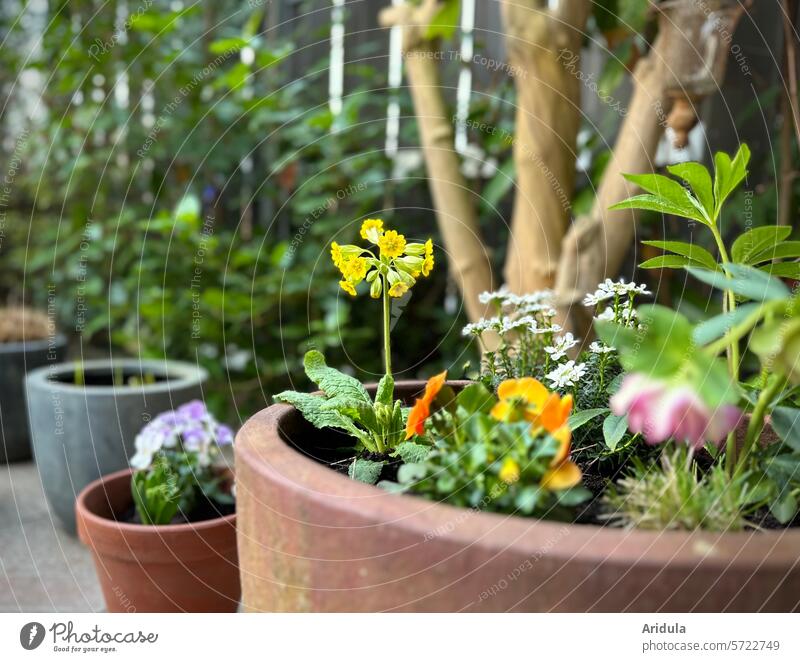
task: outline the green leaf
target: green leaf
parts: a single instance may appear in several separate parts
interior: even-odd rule
[[[741,182],[747,176],[747,167],[750,157],[749,147],[743,143],[732,160],[728,154],[721,152],[716,153],[714,158],[715,164],[715,170],[714,191],[716,216],[729,195]]]
[[[611,414],[604,420],[603,427],[603,433],[605,444],[609,450],[614,451],[627,430],[628,419],[627,414],[622,416],[618,416]]]
[[[460,392],[456,398],[456,403],[469,414],[481,413],[488,414],[497,401],[494,395],[481,383],[475,383],[466,387]]]
[[[640,194],[629,198],[613,205],[608,208],[612,210],[635,209],[653,211],[681,216],[685,216],[685,208],[677,206],[650,194]],[[706,220],[697,219],[693,219],[706,224]]]
[[[404,463],[418,463],[423,462],[431,451],[431,447],[410,441],[406,441],[399,444],[395,449],[392,456],[401,458]]]
[[[601,414],[609,412],[609,408],[595,408],[575,412],[568,419],[568,425],[573,432]]]
[[[225,38],[216,40],[211,43],[209,47],[210,52],[216,55],[222,54],[228,52],[237,52],[249,44],[249,40],[239,37],[233,37],[231,38]]]
[[[759,270],[774,277],[783,278],[788,278],[796,280],[800,280],[800,263],[796,262],[784,262],[782,263],[772,263],[759,267]]]
[[[722,267],[732,277],[728,278],[723,273],[692,267],[686,267],[687,271],[700,280],[722,290],[730,290],[739,295],[755,301],[786,299],[790,294],[788,288],[779,280],[755,268],[746,265],[734,264],[727,264]]]
[[[536,508],[543,493],[542,489],[537,486],[529,486],[522,489],[516,497],[515,500],[515,506],[524,514],[531,514]]]
[[[459,24],[460,6],[460,0],[446,0],[431,20],[427,28],[425,36],[428,40],[440,37],[447,39],[451,38]]]
[[[323,406],[329,403],[326,397],[293,391],[284,391],[273,396],[273,401],[289,404],[297,408],[306,420],[317,428],[324,428],[329,427],[338,428],[342,427],[341,415]]]
[[[693,162],[686,162],[667,166],[667,171],[676,176],[684,180],[691,188],[695,196],[705,210],[709,219],[713,219],[715,210],[712,179],[706,167],[699,163]]]
[[[777,435],[790,447],[794,450],[800,452],[800,409],[787,407],[774,407],[771,417],[771,424]]]
[[[792,520],[798,511],[798,502],[790,490],[785,490],[780,497],[770,504],[770,511],[773,515],[781,524],[785,524]]]
[[[705,345],[723,336],[734,326],[742,321],[761,306],[758,304],[752,303],[740,305],[735,311],[721,314],[704,321],[699,324],[694,328],[693,335],[694,341],[699,345]]]
[[[756,263],[753,258],[766,251],[773,250],[791,234],[792,228],[788,226],[780,226],[774,225],[754,228],[741,234],[734,242],[731,249],[731,261],[749,264]]]
[[[642,242],[643,244],[655,247],[688,258],[692,261],[713,270],[718,269],[717,262],[710,252],[698,245],[677,241],[669,241],[651,240]]]
[[[755,265],[765,262],[769,262],[773,260],[792,258],[796,258],[800,257],[800,241],[782,241],[776,245],[771,246],[756,255],[752,256],[749,263]]]
[[[368,484],[374,485],[379,478],[385,462],[369,460],[362,458],[355,458],[348,469],[348,474],[350,478]]]
[[[424,463],[404,463],[398,468],[397,478],[399,483],[404,484],[414,483],[424,478],[427,474],[427,468]]]
[[[566,507],[574,507],[586,501],[592,497],[592,492],[581,486],[577,486],[565,490],[561,490],[556,493],[557,499],[559,504]]]
[[[379,382],[376,390],[375,403],[381,403],[390,406],[393,404],[394,385],[394,380],[391,374],[385,374]]]
[[[366,390],[358,380],[335,369],[327,366],[323,354],[316,350],[311,350],[304,356],[304,367],[307,375],[329,398],[346,400],[361,401],[371,404],[371,400]]]
[[[650,269],[679,268],[690,266],[706,268],[703,264],[692,260],[683,256],[677,255],[664,255],[649,259],[639,264],[639,268]]]

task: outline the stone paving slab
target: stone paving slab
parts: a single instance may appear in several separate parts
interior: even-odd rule
[[[0,612],[91,612],[104,610],[104,603],[90,554],[77,538],[63,531],[48,510],[38,471],[33,461],[0,466]]]

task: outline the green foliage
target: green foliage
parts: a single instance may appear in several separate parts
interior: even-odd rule
[[[631,329],[612,322],[595,320],[595,328],[602,341],[619,349],[621,365],[629,372],[640,372],[655,378],[666,379],[684,382],[696,389],[710,406],[716,407],[724,403],[737,403],[739,396],[737,385],[731,378],[723,361],[707,354],[692,341],[694,328],[685,316],[660,305],[647,305],[638,307],[640,328]]]
[[[688,459],[686,447],[678,447],[673,452],[664,451],[660,464],[646,464],[637,458],[633,459],[631,472],[609,489],[604,499],[606,518],[616,525],[654,530],[682,530],[737,531],[753,525],[745,518],[763,504],[763,490],[752,482],[750,474],[738,475],[732,479],[720,464],[715,464],[707,472],[700,472],[696,464]]]
[[[188,491],[184,485],[180,485],[175,475],[164,456],[159,456],[151,469],[134,472],[132,479],[132,494],[137,512],[142,524],[149,525],[160,525],[169,524],[178,512],[185,495]]]
[[[526,421],[505,423],[489,414],[497,399],[483,384],[473,384],[460,392],[451,404],[446,403],[431,417],[428,430],[435,441],[434,447],[404,448],[405,444],[398,447],[398,454],[403,456],[404,464],[398,469],[398,484],[383,482],[380,486],[395,491],[408,491],[434,500],[488,511],[517,513],[555,518],[568,517],[569,509],[587,499],[590,493],[579,485],[558,488],[548,486],[546,477],[553,467],[561,444],[544,430]]]
[[[403,441],[405,429],[405,417],[400,401],[393,399],[394,382],[390,375],[384,376],[377,390],[374,403],[370,398],[364,386],[354,378],[328,366],[322,354],[314,349],[305,355],[304,364],[308,378],[319,386],[323,394],[317,395],[291,391],[284,391],[274,396],[274,401],[287,403],[296,407],[308,422],[319,428],[329,427],[345,431],[356,439],[356,449],[385,454]],[[368,469],[353,466],[358,476],[369,476]]]
[[[386,462],[370,460],[363,458],[355,458],[348,469],[348,474],[350,478],[368,484],[376,484]]]

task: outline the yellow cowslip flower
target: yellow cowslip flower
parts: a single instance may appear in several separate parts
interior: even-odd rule
[[[397,298],[401,297],[408,291],[409,287],[404,281],[399,281],[390,287],[388,292],[391,297]]]
[[[346,292],[352,296],[356,296],[357,293],[354,286],[350,281],[346,280],[341,280],[339,283],[340,287]]]
[[[520,468],[517,462],[511,458],[506,458],[503,463],[498,476],[502,482],[510,485],[518,481],[520,477]]]
[[[431,257],[432,259],[433,253],[433,247],[432,240],[429,238],[425,243],[425,256],[427,257]]]
[[[366,259],[362,257],[351,257],[343,260],[340,264],[340,268],[345,279],[350,281],[354,284],[357,284],[363,280],[366,275],[367,269],[368,267]]]
[[[367,219],[363,221],[360,231],[360,235],[362,239],[370,240],[374,243],[378,243],[378,240],[383,233],[383,220],[379,219]]]
[[[380,238],[378,242],[381,255],[391,259],[400,257],[403,253],[406,245],[405,237],[393,230],[388,230]]]
[[[337,242],[332,242],[331,247],[331,257],[333,262],[336,267],[339,267],[341,262],[343,258],[341,247]]]
[[[432,255],[427,255],[423,261],[422,268],[422,275],[426,277],[429,276],[434,266],[434,259]]]

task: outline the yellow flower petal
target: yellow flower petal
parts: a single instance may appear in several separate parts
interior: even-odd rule
[[[407,284],[403,281],[399,281],[390,287],[388,294],[392,297],[398,298],[403,296],[407,292],[409,288]]]
[[[574,463],[570,461],[565,461],[547,472],[540,482],[541,487],[552,490],[561,490],[570,488],[580,483],[582,474],[580,468]]]
[[[363,221],[360,231],[360,235],[362,239],[368,239],[374,243],[378,243],[378,240],[383,232],[383,220],[379,219],[367,219]]]
[[[352,296],[356,296],[357,293],[352,283],[346,280],[341,280],[339,283],[340,287],[346,292]]]
[[[392,229],[383,233],[378,242],[381,255],[390,258],[396,258],[402,255],[406,245],[405,237]]]
[[[517,462],[511,458],[506,458],[503,463],[498,476],[500,480],[507,484],[512,484],[518,481],[520,477],[520,468]]]

